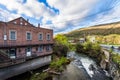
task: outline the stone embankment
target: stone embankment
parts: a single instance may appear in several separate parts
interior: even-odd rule
[[[109,51],[108,51],[104,49],[103,50],[104,54],[101,56],[105,56],[103,57],[102,58],[102,59],[100,63],[101,68],[107,70],[108,73],[110,77],[114,80],[120,80],[120,70],[118,64],[117,65],[114,61],[113,63],[112,57]]]

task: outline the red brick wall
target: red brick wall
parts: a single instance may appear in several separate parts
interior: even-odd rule
[[[40,44],[41,42],[41,45],[44,41],[46,44],[52,43],[50,42],[53,42],[53,30],[46,29],[38,27],[27,26],[23,25],[22,26],[20,25],[9,23],[5,26],[4,24],[0,24],[0,45],[2,41],[3,42],[4,41],[2,35],[3,37],[3,34],[6,29],[7,39],[8,44],[10,41],[11,43],[11,41],[21,45],[29,42],[34,44],[37,43],[35,44]],[[10,30],[16,30],[17,32],[17,40],[14,41],[9,39],[9,34],[10,36],[9,31]],[[32,40],[31,41],[27,41],[26,38],[26,31],[28,31],[32,33]],[[38,37],[39,33],[43,33],[43,41],[39,41]],[[51,36],[51,40],[49,41],[46,40],[46,35],[48,32]],[[3,29],[4,27],[4,30]]]
[[[17,58],[26,57],[26,52],[25,50],[28,46],[29,48],[28,44],[29,42],[30,46],[32,46],[32,54],[36,54],[38,56],[48,54],[52,52],[52,50],[48,52],[46,50],[46,45],[44,45],[43,51],[41,52],[36,51],[36,48],[38,48],[38,46],[34,46],[34,48],[32,45],[37,44],[42,45],[40,44],[46,44],[50,45],[48,44],[53,44],[53,30],[41,28],[39,27],[35,27],[28,22],[24,19],[22,17],[23,21],[22,19],[22,25],[19,23],[21,23],[20,18],[13,20],[7,23],[1,22],[0,23],[0,47],[1,49],[1,45],[6,45],[7,43],[8,47],[10,45],[9,49],[10,47],[11,49],[13,45],[16,45],[16,47],[13,47],[16,48],[16,56]],[[11,30],[15,30],[17,33],[17,39],[15,40],[10,40],[9,37],[10,37],[9,34],[10,36],[9,31]],[[32,40],[26,40],[26,32],[28,31],[32,33]],[[43,40],[41,41],[39,41],[38,37],[39,33],[43,33]],[[49,33],[51,37],[51,38],[48,42],[46,39],[46,35]],[[3,37],[4,37],[4,32],[7,36],[7,40],[5,41]],[[16,23],[16,24],[14,23],[15,21]],[[24,47],[21,46],[25,45],[24,46]],[[18,46],[19,44],[19,47],[17,47]],[[25,25],[26,24],[28,25]]]

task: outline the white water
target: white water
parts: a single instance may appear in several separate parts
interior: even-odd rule
[[[88,57],[84,55],[76,54],[74,53],[76,52],[71,52],[67,55],[70,57],[75,58],[75,60],[73,62],[74,65],[79,68],[84,68],[86,70],[90,77],[93,77],[91,76],[95,73],[93,71],[89,69],[89,67],[92,63],[96,69],[97,68],[96,65],[95,61],[94,61]],[[82,65],[81,66],[81,64],[82,64]]]

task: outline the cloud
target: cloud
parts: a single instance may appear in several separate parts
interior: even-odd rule
[[[20,15],[24,14],[26,16],[33,17],[37,19],[38,19],[42,16],[44,16],[51,17],[55,15],[54,11],[45,6],[45,4],[41,3],[36,0],[27,0],[24,4],[24,0],[9,0],[11,1],[6,0],[2,1],[4,0],[0,0],[0,4],[5,6],[9,11],[14,11],[14,10],[18,12],[16,13]]]
[[[120,21],[120,9],[119,11],[120,7],[119,3],[120,5],[120,3],[120,2],[113,7],[107,11],[103,12],[99,14],[98,13],[94,20],[94,22],[91,22],[91,25],[102,24],[115,22]]]
[[[66,31],[72,30],[78,28],[87,26],[92,25],[94,25],[107,22],[112,22],[118,20],[120,20],[120,19],[117,19],[120,13],[120,7],[118,4],[117,6],[114,4],[117,4],[119,0],[113,1],[115,0],[107,0],[103,1],[99,0],[46,0],[46,1],[48,5],[47,5],[42,2],[37,1],[39,0],[0,0],[0,5],[5,6],[6,9],[5,10],[1,8],[2,12],[0,12],[0,18],[2,21],[6,16],[8,20],[10,20],[22,15],[33,18],[37,20],[41,20],[42,27],[54,29],[54,30],[56,33]],[[88,18],[87,16],[93,15],[91,14],[96,14]],[[54,10],[59,10],[59,13]],[[112,9],[108,10],[106,9],[108,9],[110,8]],[[102,10],[105,10],[105,11],[102,12]],[[16,13],[13,12],[16,11]],[[43,17],[42,18],[42,19],[39,18]],[[114,7],[112,8],[110,7]],[[104,6],[105,5],[107,6]],[[114,5],[116,6],[113,6]],[[116,20],[115,19],[116,17]]]
[[[70,27],[78,26],[79,22],[86,16],[87,16],[90,11],[94,5],[97,1],[98,0],[88,0],[90,1],[86,0],[88,1],[84,0],[47,0],[47,1],[50,6],[55,8],[59,10],[59,15],[58,15],[53,18],[51,18],[51,20],[54,26],[55,30],[55,31],[67,29]],[[43,23],[46,23],[44,22],[46,21],[44,17],[43,21],[44,19]]]
[[[18,14],[11,13],[8,11],[1,8],[0,9],[0,20],[2,21],[6,21],[4,22],[9,21],[15,18],[20,17],[20,15]]]

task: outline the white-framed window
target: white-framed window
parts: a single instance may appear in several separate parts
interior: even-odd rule
[[[47,45],[46,47],[46,51],[51,51],[51,45]]]
[[[21,21],[24,19],[20,18],[20,22]]]
[[[41,44],[38,48],[38,52],[42,52],[43,50],[43,46]]]
[[[49,33],[47,33],[46,38],[48,41],[49,39],[50,41],[51,37]]]
[[[10,40],[16,40],[17,38],[17,31],[15,30],[10,30],[9,33],[10,34],[9,37]]]
[[[43,40],[43,33],[39,33],[38,38],[39,40]]]
[[[27,31],[26,34],[26,40],[32,40],[32,36],[31,32]]]

